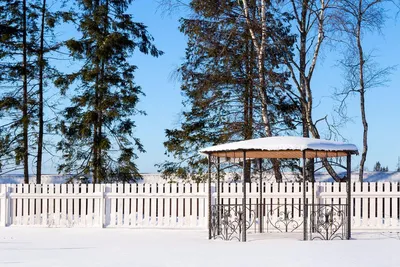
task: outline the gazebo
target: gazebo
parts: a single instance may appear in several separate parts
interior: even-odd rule
[[[302,173],[303,177],[302,190],[302,201],[299,211],[303,222],[296,222],[297,226],[303,225],[303,240],[312,239],[313,234],[321,228],[327,233],[319,235],[318,239],[351,239],[351,154],[359,154],[356,145],[320,139],[284,136],[261,138],[223,144],[201,149],[199,152],[208,156],[208,221],[209,239],[220,237],[227,240],[234,234],[238,235],[237,239],[244,242],[247,238],[247,231],[251,224],[249,220],[256,212],[259,219],[259,231],[262,232],[262,221],[266,206],[263,202],[262,177],[262,159],[302,159]],[[346,167],[340,164],[336,165],[346,169],[346,176],[340,180],[346,183],[346,204],[319,204],[314,203],[315,192],[314,187],[314,181],[312,181],[312,197],[310,205],[306,196],[306,159],[316,159],[346,157]],[[220,159],[228,160],[237,159],[242,162],[243,172],[242,186],[243,198],[240,204],[221,204],[220,191]],[[256,208],[246,204],[246,178],[246,166],[248,160],[258,160],[260,168],[259,200]],[[217,161],[216,203],[212,203],[212,192],[211,179],[213,158]],[[284,220],[290,220],[290,213],[284,212]]]

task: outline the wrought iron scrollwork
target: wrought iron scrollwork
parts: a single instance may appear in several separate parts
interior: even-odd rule
[[[346,210],[347,206],[346,204],[320,204],[315,206],[315,211],[311,213],[310,220],[310,236],[312,240],[316,239],[325,240],[342,239],[342,240],[346,238],[346,230],[347,214]]]
[[[241,240],[241,236],[243,229],[243,206],[240,204],[221,204],[217,205],[212,205],[211,210],[211,217],[212,215],[211,224],[212,236],[214,239],[219,238],[225,240],[232,240],[236,239],[239,241]],[[255,211],[250,208],[250,205],[246,205],[247,218],[246,223],[246,230],[250,228],[255,222],[256,217],[255,215]]]
[[[282,204],[272,205],[267,205],[268,209],[267,210],[267,220],[268,224],[272,226],[275,229],[281,232],[292,232],[299,228],[303,223],[302,215],[296,216],[294,214],[300,214],[301,210],[296,206]]]
[[[308,204],[306,208],[309,240],[313,240],[318,239],[323,240],[346,239],[347,219],[347,204],[318,204],[313,206]],[[212,238],[216,239],[231,240],[236,240],[241,241],[243,229],[243,204],[216,204],[211,206],[211,226]],[[293,232],[300,228],[304,223],[302,206],[286,204],[263,204],[263,211],[265,207],[266,230],[270,229],[288,233]],[[257,223],[260,223],[260,219],[257,213],[259,210],[259,204],[247,205],[246,206],[246,231]]]

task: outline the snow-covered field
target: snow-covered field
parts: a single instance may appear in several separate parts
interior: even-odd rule
[[[115,229],[86,229],[22,228],[10,227],[1,229],[0,236],[0,266],[38,266],[43,267],[72,266],[76,267],[85,266],[130,266],[134,267],[159,266],[183,267],[198,266],[206,267],[219,266],[299,266],[310,267],[314,266],[335,267],[359,266],[366,267],[400,267],[400,258],[399,253],[400,241],[397,233],[370,233],[354,234],[354,240],[346,241],[298,241],[299,236],[258,234],[249,236],[249,243],[240,243],[236,241],[207,240],[207,233],[203,231]]]

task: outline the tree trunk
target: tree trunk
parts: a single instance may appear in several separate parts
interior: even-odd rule
[[[92,175],[93,175],[92,183],[95,184],[98,182],[98,168],[97,161],[98,157],[97,138],[98,134],[97,123],[94,124],[93,141],[93,152],[92,167],[93,171]]]
[[[99,77],[100,73],[100,61],[97,55],[95,60],[96,68],[96,73],[95,86],[94,84],[95,90],[95,100],[94,109],[95,116],[93,124],[94,129],[93,138],[93,161],[92,159],[93,165],[93,183],[99,183],[99,169],[100,167],[98,163],[99,163],[99,134],[100,136],[99,129],[99,104],[100,106],[99,99],[99,85],[100,81]],[[99,7],[100,3],[99,0],[95,0],[94,3],[93,12],[95,13],[99,11]],[[98,41],[96,45],[96,50],[98,50],[100,46],[99,41]]]
[[[319,139],[320,137],[318,130],[315,126],[312,119],[313,98],[311,88],[311,79],[318,55],[320,46],[324,38],[323,31],[323,13],[325,9],[321,8],[319,16],[320,21],[318,21],[318,39],[309,71],[307,75],[307,55],[308,25],[310,13],[309,0],[303,0],[302,3],[300,20],[298,21],[300,30],[299,72],[300,88],[298,88],[300,92],[300,99],[302,111],[303,137],[309,137],[310,131],[313,137]],[[340,181],[340,178],[335,171],[326,158],[321,158],[322,164],[335,181]],[[306,160],[306,174],[310,179],[311,181],[315,180],[314,173],[314,160]]]
[[[28,139],[28,129],[29,125],[28,108],[28,97],[27,64],[27,36],[26,19],[27,15],[26,0],[23,0],[23,58],[23,69],[22,67],[23,75],[23,117],[22,121],[23,125],[23,150],[24,172],[24,183],[29,183],[29,161],[28,163],[29,157],[29,153],[28,149],[29,144]]]
[[[243,134],[244,140],[248,140],[253,138],[253,99],[252,101],[253,95],[252,93],[253,89],[253,84],[252,80],[253,74],[253,60],[254,50],[252,46],[251,39],[246,42],[245,52],[246,50],[246,65],[245,63],[246,71],[246,79],[244,87],[243,96]],[[251,182],[251,160],[247,160],[246,165],[244,172],[245,182]]]
[[[307,89],[306,91],[307,83],[306,71],[307,61],[307,38],[308,32],[306,23],[309,9],[308,4],[309,0],[303,0],[302,5],[301,15],[300,34],[300,47],[299,68],[300,78],[299,76],[300,84],[300,103],[302,119],[302,129],[303,137],[308,138],[310,137],[309,132],[309,127],[307,121],[307,112],[308,108]],[[310,159],[306,159],[306,168],[305,172],[307,177],[312,181],[314,180],[314,160]]]
[[[44,25],[45,21],[46,1],[47,0],[43,0],[41,24],[40,41],[40,45],[38,58],[39,72],[39,81],[38,96],[39,100],[38,105],[39,128],[38,139],[37,164],[36,173],[36,183],[41,185],[42,165],[43,139],[44,131],[43,105],[43,82],[44,60],[44,31],[45,27]]]
[[[106,178],[102,164],[102,142],[103,134],[102,136],[103,122],[103,107],[101,104],[103,100],[105,93],[107,89],[107,85],[105,81],[105,74],[106,72],[105,67],[106,63],[106,59],[103,58],[99,60],[101,63],[100,75],[100,79],[99,83],[100,83],[98,94],[98,112],[97,116],[98,130],[98,138],[99,136],[98,145],[98,157],[97,161],[98,167],[98,178],[99,182],[104,182],[105,178]],[[110,1],[106,0],[104,4],[105,9],[104,18],[104,23],[103,28],[104,26],[103,39],[107,38],[108,34],[108,22],[109,2]]]
[[[249,9],[248,5],[247,0],[243,0],[242,3],[247,26],[250,33],[257,56],[258,77],[259,83],[258,88],[258,92],[261,99],[261,114],[264,125],[266,136],[271,137],[272,133],[270,122],[268,114],[268,102],[265,83],[265,70],[264,63],[265,59],[266,35],[266,0],[262,0],[261,3],[260,13],[261,15],[261,33],[260,40],[258,43],[256,35],[249,17]],[[275,176],[277,182],[282,182],[282,174],[280,168],[280,161],[277,159],[271,159]]]
[[[359,91],[360,95],[360,105],[361,115],[363,127],[363,150],[361,156],[359,172],[359,182],[363,182],[364,167],[367,155],[368,147],[368,125],[366,117],[365,104],[365,94],[364,71],[364,65],[365,63],[363,53],[363,48],[361,42],[361,25],[362,19],[361,15],[358,16],[357,31],[357,46],[359,57],[359,81],[360,87]],[[362,1],[359,1],[359,15],[362,11]]]

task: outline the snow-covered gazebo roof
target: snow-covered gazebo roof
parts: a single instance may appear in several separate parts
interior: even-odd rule
[[[337,157],[346,156],[349,154],[358,154],[358,149],[355,145],[339,142],[321,139],[287,136],[280,136],[278,137],[268,137],[235,142],[213,146],[206,148],[200,150],[200,153],[218,157],[241,158],[243,157],[243,152],[246,152],[246,158],[303,158],[303,151],[305,151],[306,158]]]

